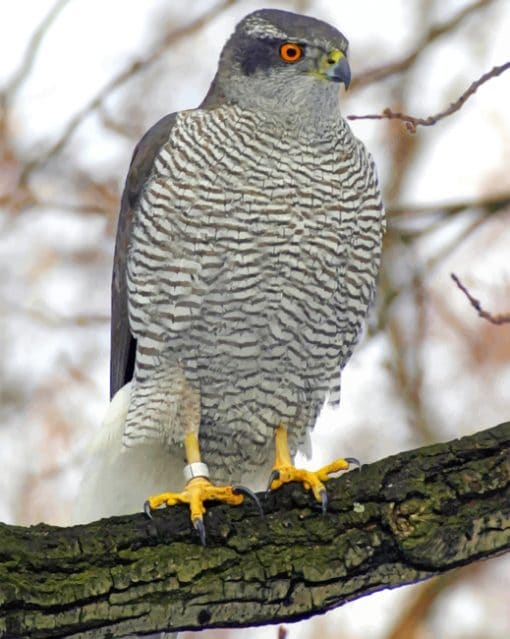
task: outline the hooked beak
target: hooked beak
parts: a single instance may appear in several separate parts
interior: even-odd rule
[[[351,79],[351,71],[346,57],[344,53],[338,49],[333,49],[325,55],[321,61],[321,69],[328,80],[336,82],[343,83],[346,89],[349,87]]]

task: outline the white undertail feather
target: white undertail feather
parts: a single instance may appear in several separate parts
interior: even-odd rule
[[[128,448],[123,445],[123,437],[131,394],[131,382],[120,389],[111,400],[101,426],[90,445],[87,454],[87,463],[78,495],[74,506],[73,523],[86,523],[111,516],[142,512],[144,501],[151,495],[172,491],[181,491],[184,486],[183,470],[184,466],[184,447],[176,446],[172,450],[157,440],[151,440],[138,446]],[[255,471],[243,475],[242,482],[256,491],[265,489],[270,470],[266,465]]]
[[[111,516],[140,512],[147,497],[165,491],[182,489],[183,483],[182,470],[184,465],[182,452],[178,449],[173,453],[156,441],[130,449],[122,445],[122,438],[130,399],[131,383],[128,383],[118,391],[111,401],[101,426],[91,444],[87,455],[88,459],[74,512],[75,523],[84,523]]]
[[[181,455],[172,454],[168,449],[154,442],[147,445],[129,449],[122,445],[122,441],[131,393],[131,382],[120,389],[111,400],[100,428],[90,445],[87,457],[88,461],[74,509],[73,523],[82,524],[111,516],[140,512],[146,499],[150,495],[174,489],[179,490],[183,486],[182,472],[183,464]],[[177,639],[177,633],[156,633],[147,636],[147,639]],[[136,639],[136,636],[127,636],[122,639]]]

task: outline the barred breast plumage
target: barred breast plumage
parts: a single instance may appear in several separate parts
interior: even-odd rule
[[[182,445],[185,413],[194,402],[201,415],[200,437],[203,457],[215,479],[235,481],[239,474],[266,462],[272,455],[272,432],[281,423],[287,424],[292,452],[303,443],[307,429],[312,427],[324,401],[339,401],[340,371],[350,355],[374,292],[383,224],[381,203],[373,161],[338,113],[320,127],[299,127],[289,121],[288,129],[279,121],[232,104],[219,108],[178,113],[168,139],[161,148],[136,208],[127,264],[130,327],[138,342],[135,374],[124,439],[128,447],[156,436],[169,445]],[[189,387],[198,393],[190,397]]]

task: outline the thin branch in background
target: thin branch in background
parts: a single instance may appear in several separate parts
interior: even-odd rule
[[[45,307],[40,304],[36,306],[31,306],[17,303],[13,300],[8,300],[0,298],[0,310],[9,309],[10,314],[17,313],[22,317],[31,319],[52,328],[69,327],[67,328],[93,326],[97,325],[102,326],[106,324],[110,321],[109,315],[103,315],[99,313],[80,313],[72,315],[63,315],[58,313],[49,307]]]
[[[393,353],[392,361],[388,363],[388,373],[392,376],[395,390],[408,417],[408,421],[418,440],[429,442],[434,440],[436,433],[424,400],[424,370],[423,349],[425,334],[427,305],[423,275],[418,266],[413,266],[404,279],[407,287],[406,296],[408,311],[412,312],[414,322],[410,323],[406,322],[407,314],[403,315],[398,312],[398,301],[386,319],[386,334]],[[398,124],[388,129],[387,147],[391,155],[391,176],[386,183],[384,197],[386,203],[398,202],[408,178],[409,167],[413,165],[419,153],[421,142],[416,136],[400,135]],[[408,94],[412,91],[412,80],[410,75],[402,75],[400,83],[391,91],[396,102],[405,106]],[[397,241],[389,251],[395,261],[405,258],[406,248],[402,247],[403,241],[402,233],[390,239],[388,232],[386,248],[392,239]],[[380,279],[387,284],[386,293],[397,290],[402,281],[396,282],[394,269],[390,268]],[[428,10],[425,3],[421,3],[415,18],[421,24],[426,24]],[[383,260],[388,260],[387,253]]]
[[[287,639],[288,635],[288,631],[286,627],[282,625],[281,624],[278,628],[277,633],[277,639]]]
[[[114,77],[78,112],[70,120],[57,141],[45,152],[27,163],[20,177],[20,184],[25,184],[31,173],[61,151],[68,142],[78,127],[84,120],[88,116],[99,108],[107,97],[114,91],[138,73],[153,63],[171,46],[207,25],[213,19],[236,2],[236,0],[221,0],[210,9],[192,22],[187,25],[169,33],[155,49],[144,58],[136,60]]]
[[[503,193],[499,195],[493,195],[483,199],[465,200],[449,203],[442,203],[430,204],[422,206],[408,205],[394,206],[386,209],[386,213],[389,218],[401,218],[414,217],[418,215],[428,215],[436,213],[440,214],[444,217],[449,217],[467,210],[479,209],[489,213],[495,213],[505,208],[510,207],[510,193]]]
[[[403,612],[385,639],[418,639],[423,636],[423,626],[427,621],[435,604],[445,591],[454,587],[456,583],[462,582],[467,576],[472,574],[480,569],[480,564],[476,565],[470,565],[443,575],[420,585],[415,591],[413,596],[404,605]]]
[[[77,204],[72,202],[45,200],[37,200],[30,203],[24,208],[27,210],[34,208],[41,210],[63,210],[71,213],[88,214],[97,214],[106,215],[110,213],[110,209],[104,208],[96,204]]]
[[[29,75],[33,67],[34,62],[39,51],[41,44],[51,25],[69,2],[71,0],[58,0],[43,20],[30,39],[26,48],[24,56],[19,68],[2,93],[7,100],[12,100],[14,95]]]
[[[412,66],[429,45],[442,36],[450,33],[455,29],[468,17],[473,13],[490,5],[494,4],[494,0],[479,0],[462,9],[445,22],[431,26],[414,49],[403,58],[392,63],[385,64],[358,74],[351,84],[351,89],[356,89],[385,79],[389,76],[405,72]]]
[[[479,316],[493,324],[500,325],[510,323],[510,313],[499,314],[495,315],[483,309],[480,301],[474,297],[455,274],[451,272],[451,277],[458,287],[465,295],[473,308],[477,311]]]
[[[426,301],[422,274],[416,272],[406,287],[406,294],[409,294],[416,320],[412,325],[406,327],[399,315],[394,313],[387,319],[386,332],[392,351],[391,359],[388,363],[387,369],[394,381],[394,387],[407,411],[410,425],[423,443],[430,443],[438,439],[435,425],[429,416],[429,411],[424,398],[424,367],[423,356],[426,326]]]
[[[386,108],[382,114],[354,115],[346,116],[350,120],[377,119],[375,120],[389,119],[393,120],[397,119],[405,122],[407,129],[410,133],[415,133],[418,126],[432,126],[441,120],[460,110],[464,104],[478,89],[483,84],[489,80],[500,75],[504,72],[510,69],[510,61],[493,68],[481,76],[478,80],[474,81],[462,95],[446,109],[434,115],[425,118],[421,118],[398,112],[393,112],[390,108]]]
[[[487,222],[488,214],[486,211],[481,211],[481,213],[474,217],[470,223],[460,231],[451,239],[443,245],[443,247],[438,249],[433,256],[426,260],[425,269],[430,273],[442,262],[452,255],[452,252],[457,249],[469,238],[484,224]]]
[[[7,202],[12,209],[17,209],[33,203],[35,199],[33,194],[26,184],[22,184],[20,180],[23,170],[13,143],[10,139],[10,134],[8,121],[9,117],[10,107],[19,89],[30,75],[42,43],[52,24],[69,2],[69,0],[58,0],[42,21],[30,38],[27,45],[20,65],[6,85],[0,92],[0,173],[3,178],[0,182],[0,206]]]
[[[125,138],[131,141],[139,133],[137,127],[131,127],[126,123],[118,121],[110,114],[107,111],[104,104],[101,104],[98,109],[98,115],[104,127]]]
[[[476,227],[488,220],[489,216],[510,208],[510,195],[505,194],[500,196],[488,197],[484,199],[459,201],[448,204],[437,204],[421,206],[399,206],[391,207],[386,211],[388,218],[388,233],[397,235],[402,242],[408,243],[426,235],[433,233],[441,229],[446,221],[454,216],[470,211],[476,211],[480,214],[475,222]],[[457,236],[455,241],[460,243],[464,237],[463,233]],[[437,260],[441,260],[444,252],[436,253]],[[452,251],[455,245],[449,244],[448,252]],[[429,263],[430,268],[433,263]]]

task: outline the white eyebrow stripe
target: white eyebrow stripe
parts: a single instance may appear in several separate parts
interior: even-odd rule
[[[288,37],[286,33],[278,29],[272,24],[259,18],[253,17],[246,21],[245,27],[244,29],[247,34],[256,38],[273,37],[280,39],[285,39]]]

